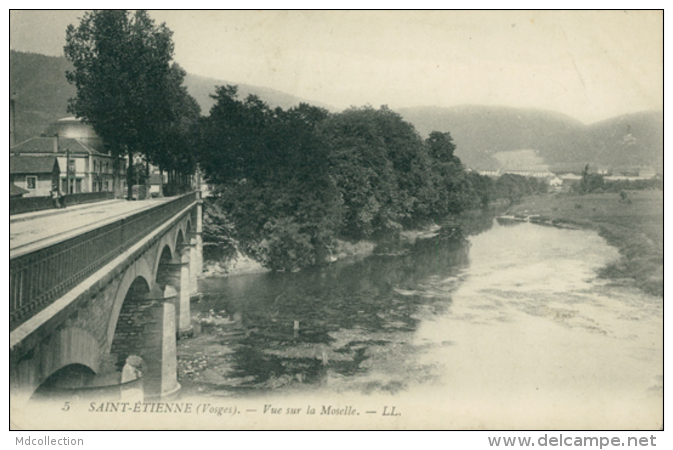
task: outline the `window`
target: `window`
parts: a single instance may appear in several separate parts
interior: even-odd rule
[[[37,177],[33,176],[30,176],[26,177],[26,183],[27,189],[36,189],[36,187]]]

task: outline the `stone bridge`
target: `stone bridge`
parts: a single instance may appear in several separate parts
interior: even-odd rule
[[[78,398],[93,394],[116,398],[123,397],[126,391],[138,392],[138,381],[121,384],[120,373],[128,355],[139,355],[142,359],[142,393],[145,399],[165,399],[175,395],[180,388],[177,378],[176,339],[191,334],[190,299],[198,294],[197,279],[202,263],[202,201],[197,191],[177,197],[137,202],[113,202],[79,212],[78,217],[95,217],[99,209],[105,218],[72,230],[68,223],[76,212],[67,210],[44,217],[31,218],[29,222],[40,221],[56,229],[64,224],[70,229],[31,243],[10,246],[10,372],[11,402],[16,405],[57,392],[75,394]],[[10,235],[29,224],[11,221]],[[115,213],[115,208],[128,208],[137,204],[141,211]]]

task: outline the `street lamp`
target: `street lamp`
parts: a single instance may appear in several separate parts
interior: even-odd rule
[[[66,150],[66,161],[67,169],[66,176],[68,189],[68,193],[74,193],[74,186],[71,187],[71,181],[70,173],[71,175],[70,164],[70,151],[67,147]]]

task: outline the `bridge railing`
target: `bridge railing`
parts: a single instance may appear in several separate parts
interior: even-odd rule
[[[54,200],[49,196],[41,196],[37,197],[24,197],[10,198],[10,215],[20,214],[25,213],[50,209],[54,208]]]
[[[180,211],[197,200],[197,192],[192,192],[176,199],[126,217],[120,220],[33,252],[10,259],[10,330],[14,329],[40,311],[115,258]]]
[[[95,192],[81,193],[69,194],[64,196],[64,200],[65,206],[70,206],[78,204],[97,202],[106,200],[110,200],[115,199],[114,192],[108,192],[104,191],[102,192]]]
[[[10,215],[13,215],[50,209],[54,209],[56,206],[51,196],[41,196],[39,197],[32,197],[10,198]],[[114,199],[114,192],[95,192],[68,194],[63,197],[64,206],[69,206],[86,203],[90,203]]]

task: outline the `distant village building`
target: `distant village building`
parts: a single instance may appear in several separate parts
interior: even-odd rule
[[[639,177],[644,179],[655,178],[657,174],[655,169],[652,167],[642,166],[644,167],[640,167],[638,173]]]
[[[502,168],[497,168],[499,169],[481,170],[476,170],[478,174],[485,176],[487,176],[496,178],[501,176],[502,174]]]
[[[161,196],[163,192],[162,188],[164,184],[166,184],[167,175],[164,173],[163,178],[161,173],[152,173],[149,178],[150,194],[152,197],[156,197]]]
[[[604,177],[604,181],[606,182],[627,181],[633,181],[642,180],[643,178],[637,176],[617,175],[610,175],[612,176],[608,176]]]
[[[570,173],[566,174],[564,174],[559,176],[559,177],[562,181],[562,186],[567,189],[569,189],[573,184],[582,180],[582,176],[576,174]]]
[[[592,163],[582,163],[578,162],[576,163],[554,163],[549,166],[550,171],[556,174],[566,174],[570,173],[580,175],[588,168],[588,173],[603,175],[609,175],[613,172],[611,166],[600,165]]]
[[[559,187],[563,184],[563,180],[558,176],[554,175],[553,178],[549,179],[549,186],[552,187]]]
[[[543,167],[517,168],[498,167],[497,169],[475,170],[481,175],[497,178],[505,174],[510,174],[519,175],[525,177],[533,177],[539,179],[548,180],[554,177],[556,175]]]
[[[518,175],[526,177],[533,177],[539,179],[552,179],[555,175],[547,169],[537,168],[523,168],[521,169],[504,169],[503,173]]]
[[[25,197],[45,196],[49,196],[52,190],[58,185],[60,173],[60,169],[58,159],[54,156],[34,156],[30,157],[20,156],[10,156],[10,184],[24,191]]]
[[[622,167],[615,169],[612,175],[604,178],[607,182],[616,181],[632,181],[656,178],[657,174],[656,170],[652,167],[646,166],[634,166],[632,167]]]
[[[24,158],[32,158],[49,156],[56,158],[61,169],[60,178],[57,184],[63,193],[97,192],[113,190],[114,164],[114,158],[108,154],[104,153],[101,139],[95,135],[92,128],[75,118],[66,118],[53,123],[47,129],[43,136],[32,138],[18,144],[10,149],[11,155]],[[120,159],[120,180],[123,190],[125,185],[125,161]]]

